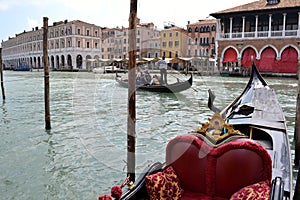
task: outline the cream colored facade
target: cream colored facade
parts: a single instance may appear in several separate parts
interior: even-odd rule
[[[92,59],[99,59],[101,52],[101,27],[77,20],[68,22],[68,21],[55,22],[52,26],[48,26],[48,56],[50,69],[79,69],[86,70],[92,68],[95,63],[91,62]],[[29,31],[25,31],[22,33],[18,34],[14,37],[2,42],[2,56],[3,64],[7,67],[18,66],[25,63],[32,68],[43,68],[43,29],[37,27]]]
[[[102,48],[101,52],[102,54],[101,59],[125,59],[129,57],[129,35],[131,30],[127,28],[121,27],[123,28],[106,28],[102,30]],[[142,24],[138,23],[136,30],[136,58],[144,58],[142,57],[150,58],[154,58],[159,56],[160,52],[160,35],[159,30],[157,30],[153,23],[146,23]]]
[[[187,31],[184,29],[173,25],[169,27],[165,27],[165,29],[160,32],[161,42],[161,56],[165,56],[166,58],[185,57],[186,57],[187,39]]]

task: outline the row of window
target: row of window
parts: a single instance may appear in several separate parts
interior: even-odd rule
[[[193,56],[191,50],[187,50],[189,51],[187,53],[189,57],[192,56],[196,57],[201,56],[199,57],[204,56],[210,56],[215,55],[215,49],[211,49],[211,51],[210,53],[208,48],[206,49],[202,49],[198,50],[196,49],[194,50],[194,54]]]
[[[173,37],[173,32],[169,32],[169,37]],[[165,31],[163,34],[164,39],[165,37],[166,39],[167,34]],[[177,32],[175,32],[175,37],[178,37],[179,35],[179,33]]]
[[[172,48],[173,46],[173,41],[169,41],[168,43],[168,47]],[[174,45],[175,47],[179,47],[179,41],[174,41]],[[166,48],[167,46],[167,42],[162,42],[162,47]]]
[[[52,32],[51,30],[50,34],[50,38],[62,36],[68,35],[72,35],[72,29],[71,27],[69,28],[64,29],[66,30],[62,29],[61,28],[60,33],[59,35],[59,30],[55,30],[55,35],[53,30]],[[89,29],[86,29],[85,37],[86,36],[92,36]],[[82,35],[81,28],[77,28],[77,35]],[[98,37],[98,32],[96,29],[93,36],[95,37]]]
[[[102,34],[102,38],[106,38],[110,36],[115,36],[115,34],[117,34],[117,36],[121,36],[122,34],[122,32],[123,32],[123,36],[127,36],[127,31],[123,31],[118,32],[117,33],[114,31],[103,31]],[[148,37],[149,35],[153,35],[153,37],[157,37],[159,36],[159,32],[157,31],[148,31],[147,33]],[[139,29],[136,31],[136,35],[139,35],[137,36],[141,35],[141,31]]]
[[[116,49],[114,48],[108,48],[107,47],[106,52],[111,52],[120,53],[124,52],[122,53],[128,53],[128,51],[127,47],[123,47],[123,52],[121,48]],[[136,51],[138,52],[142,51],[140,49],[140,47],[137,47]],[[100,50],[103,52],[105,52],[105,49],[103,48]]]
[[[204,33],[212,31],[216,31],[216,27],[214,24],[213,26],[209,27],[211,26],[202,26],[199,28],[200,27],[196,27],[194,28],[194,32],[197,32]],[[192,27],[189,27],[188,30],[189,33],[192,33],[193,31]]]
[[[63,40],[62,39],[61,44],[60,46],[58,41],[54,42],[56,43],[52,42],[50,44],[50,49],[59,48],[65,48],[65,41]],[[200,38],[200,41],[199,45],[209,44],[209,38]],[[41,50],[40,46],[39,42],[37,46],[34,43],[33,46],[30,46],[31,51],[34,50]],[[172,48],[173,46],[173,41],[169,41],[168,43],[168,47]],[[174,41],[174,45],[175,47],[179,47],[179,41]],[[90,46],[90,42],[86,42],[86,44],[85,48],[91,48]],[[81,41],[77,41],[77,47],[80,48],[81,48]],[[163,42],[162,45],[162,47],[166,48],[167,46],[167,42]],[[67,41],[67,47],[71,47],[71,41]],[[98,48],[98,44],[96,41],[93,48]],[[107,48],[107,52],[111,52],[113,48]],[[123,47],[123,52],[127,52],[127,48],[125,47]],[[140,47],[138,45],[137,47],[137,51],[140,51]],[[195,44],[197,45],[197,37],[195,40]],[[191,41],[190,39],[188,44],[191,45]],[[214,43],[214,38],[212,38],[212,43]],[[25,47],[22,49],[24,50],[27,48]],[[102,47],[102,52],[104,52],[104,50]]]
[[[210,38],[208,37],[204,38],[200,38],[200,40],[199,45],[208,44],[210,43],[209,39],[210,41]],[[198,45],[198,38],[195,38],[193,42],[191,38],[189,38],[188,41],[188,45]],[[216,38],[212,37],[211,40],[211,43],[213,44],[215,43],[215,39]]]

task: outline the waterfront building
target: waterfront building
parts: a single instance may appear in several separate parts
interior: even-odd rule
[[[216,27],[216,19],[202,19],[195,23],[188,22],[187,27],[187,50],[186,54],[188,58],[193,58],[191,62],[194,68],[202,73],[205,72],[214,72],[215,64],[215,59],[216,53],[215,49]]]
[[[101,27],[78,20],[70,21],[64,20],[66,21],[54,22],[53,25],[48,27],[48,57],[50,69],[54,69],[61,70],[65,69],[70,70],[78,69],[84,70],[88,70],[93,67],[94,63],[91,61],[94,59],[99,59],[101,46]],[[32,68],[43,68],[43,29],[37,27],[32,29],[32,31],[25,31],[7,40],[2,42],[2,46],[3,50],[2,54],[3,64],[8,68],[14,66],[18,66],[25,63]]]
[[[102,59],[125,59],[129,57],[129,35],[131,30],[127,28],[121,27],[123,28],[106,28],[102,29],[102,49],[101,51],[102,55]],[[136,59],[147,58],[154,58],[159,56],[160,52],[160,37],[159,30],[155,27],[153,23],[139,23],[139,19],[136,30]]]
[[[114,28],[108,28],[106,27],[102,29],[102,37],[101,58],[104,59],[112,60],[116,58],[121,59],[125,58],[127,57],[126,52],[127,54],[127,29],[123,27],[121,28],[118,27]]]
[[[138,58],[155,58],[159,57],[160,53],[160,32],[157,28],[153,23],[140,23],[142,24],[138,24],[137,29],[137,52]]]
[[[217,19],[216,52],[218,60],[218,66],[221,70],[238,71],[244,68],[249,69],[251,65],[251,58],[253,58],[259,70],[263,73],[282,73],[295,75],[299,67],[299,63],[300,53],[299,49],[300,39],[300,1],[280,0],[259,0],[254,2],[210,14]]]
[[[164,56],[167,58],[186,57],[187,41],[187,31],[183,28],[178,27],[173,24],[169,24],[164,26],[164,29],[160,31],[160,38],[161,48],[160,57]]]
[[[192,23],[188,22],[187,27],[188,38],[187,43],[187,56],[190,57],[202,57],[215,58],[215,48],[216,26],[216,19],[204,19],[194,23]]]

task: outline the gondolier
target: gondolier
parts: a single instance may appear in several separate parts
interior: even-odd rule
[[[167,84],[167,62],[165,60],[165,55],[164,57],[163,55],[162,60],[158,61],[159,68],[160,70],[161,80],[161,84]]]

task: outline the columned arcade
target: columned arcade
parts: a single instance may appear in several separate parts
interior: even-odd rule
[[[218,66],[221,71],[228,71],[241,70],[241,68],[251,68],[252,58],[261,72],[270,73],[285,73],[296,74],[300,68],[300,51],[299,47],[300,29],[300,2],[284,0],[276,1],[260,0],[254,2],[211,14],[217,19],[217,34],[216,32]]]

